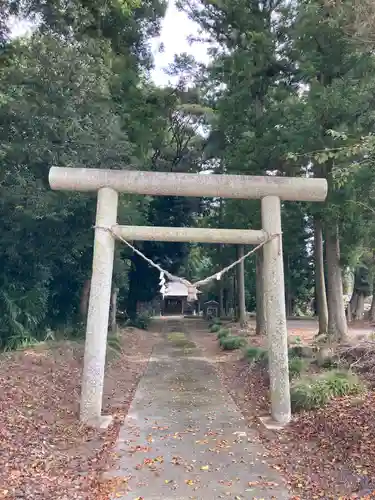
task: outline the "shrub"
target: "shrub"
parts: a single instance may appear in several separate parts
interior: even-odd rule
[[[246,344],[246,339],[241,337],[233,336],[225,336],[220,339],[220,345],[223,350],[235,350],[245,346]]]
[[[34,346],[40,342],[40,341],[30,335],[25,335],[19,334],[21,335],[16,335],[12,336],[9,338],[4,350],[6,351],[15,350],[20,350],[29,348]]]
[[[255,346],[251,346],[246,349],[245,354],[245,358],[250,362],[257,362],[268,363],[268,351],[263,348]],[[294,355],[289,350],[289,373],[291,378],[292,378],[301,373],[305,369],[306,365],[306,361]]]
[[[220,318],[216,317],[214,317],[213,319],[212,317],[211,323],[214,324],[221,325],[222,323]]]
[[[288,356],[291,357],[302,357],[302,346],[297,345],[297,346],[290,347],[288,350]]]
[[[145,330],[147,330],[149,326],[151,321],[151,317],[147,314],[143,313],[140,314],[135,316],[135,317],[128,320],[127,325],[133,327]]]
[[[229,329],[223,328],[222,328],[218,331],[217,336],[217,337],[219,340],[224,337],[227,337],[230,333]]]
[[[292,407],[294,411],[305,410],[309,410],[321,407],[327,404],[332,398],[337,396],[352,395],[362,392],[363,386],[360,382],[357,376],[350,372],[331,371],[323,374],[317,377],[308,377],[302,378],[291,387],[291,397]]]
[[[315,361],[317,365],[321,368],[329,369],[336,368],[338,364],[338,361],[339,360],[335,359],[335,354],[332,348],[328,347],[320,346],[315,355]]]
[[[246,349],[245,354],[245,358],[250,362],[257,362],[262,360],[264,361],[268,360],[268,354],[267,350],[260,347],[255,346],[251,346]]]
[[[325,378],[327,386],[328,386],[333,396],[341,396],[357,394],[363,391],[363,386],[358,377],[354,373],[334,370],[327,373]]]
[[[306,379],[307,380],[302,380],[292,387],[290,392],[291,396],[292,411],[309,410],[323,406],[329,401],[329,394],[326,386],[323,381],[314,381]]]
[[[210,332],[213,333],[214,333],[218,332],[221,328],[222,327],[218,324],[213,324],[210,328]]]
[[[299,357],[290,357],[289,360],[289,374],[290,378],[293,378],[301,374],[301,373],[306,367],[306,361],[303,359]]]
[[[290,339],[289,343],[292,345],[300,345],[302,341],[300,337],[298,336],[296,337],[295,337],[291,339]]]
[[[112,335],[112,334],[107,336],[107,347],[119,353],[122,352],[122,347],[120,338],[116,335]]]
[[[291,357],[312,358],[314,355],[314,350],[312,347],[304,345],[293,345],[295,346],[288,348],[288,353],[289,357]]]

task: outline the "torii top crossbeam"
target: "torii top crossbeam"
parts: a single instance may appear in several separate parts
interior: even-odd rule
[[[315,202],[324,201],[327,195],[327,183],[326,179],[306,178],[294,178],[271,176],[259,176],[202,174],[166,173],[143,171],[94,169],[88,168],[74,168],[52,167],[49,174],[49,182],[52,189],[56,190],[79,191],[97,191],[103,187],[109,187],[118,192],[147,195],[164,196],[213,197],[244,199],[260,199],[267,196],[278,196],[281,200],[294,201],[306,201]]]

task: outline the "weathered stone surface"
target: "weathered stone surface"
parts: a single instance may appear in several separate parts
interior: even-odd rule
[[[226,229],[171,227],[126,226],[117,225],[112,228],[115,234],[127,240],[140,241],[157,241],[180,242],[222,243],[227,244],[259,244],[266,239],[265,233],[261,230],[248,230]]]
[[[264,261],[263,266],[263,286],[266,328],[268,341],[271,407],[272,418],[277,422],[283,424],[288,423],[291,418],[291,409],[288,360],[288,344],[285,305],[284,278],[281,225],[280,199],[275,196],[269,196],[262,199],[261,211],[263,228],[268,234],[280,236],[268,242],[263,248]]]
[[[116,224],[118,197],[117,192],[109,188],[102,188],[98,193],[96,224],[94,245],[93,265],[86,332],[80,415],[81,420],[87,422],[101,422],[101,415],[106,349],[110,303],[114,253],[115,242],[113,236],[99,227]]]
[[[326,179],[310,178],[297,178],[270,176],[219,175],[206,175],[179,173],[164,173],[160,172],[112,170],[89,168],[75,168],[51,167],[49,175],[49,182],[52,189],[59,190],[82,191],[96,191],[103,187],[110,187],[119,192],[138,194],[168,196],[217,197],[239,199],[260,199],[266,196],[278,196],[281,200],[300,201],[324,201],[327,194],[328,187]]]

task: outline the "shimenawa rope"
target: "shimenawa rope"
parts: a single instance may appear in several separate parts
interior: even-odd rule
[[[116,233],[113,229],[113,227],[107,226],[94,226],[94,229],[101,229],[110,232],[114,238],[116,238],[121,241],[142,258],[151,266],[158,270],[162,274],[166,276],[171,281],[178,281],[189,287],[198,288],[214,280],[220,280],[222,276],[232,269],[234,267],[249,257],[269,242],[277,237],[281,237],[279,233],[275,234],[269,236],[262,242],[254,248],[229,265],[225,267],[220,271],[202,280],[192,283],[186,279],[174,275],[165,270],[146,256],[138,249]]]

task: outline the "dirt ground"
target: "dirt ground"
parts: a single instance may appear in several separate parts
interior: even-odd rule
[[[113,458],[113,446],[131,401],[139,379],[145,369],[153,347],[160,340],[156,328],[146,331],[125,329],[121,335],[122,353],[109,349],[104,395],[103,413],[115,415],[115,422],[108,430],[99,432],[78,423],[78,417],[83,349],[83,343],[65,342],[46,344],[25,350],[0,355],[0,500],[108,500],[110,494],[117,485],[102,481],[102,472],[109,468]],[[319,498],[328,499],[375,498],[375,440],[375,392],[370,391],[362,398],[339,398],[326,408],[315,412],[305,412],[295,416],[289,428],[276,434],[267,431],[260,425],[258,416],[269,413],[268,383],[266,374],[251,368],[242,358],[241,352],[225,353],[220,350],[215,335],[209,334],[205,323],[192,320],[190,330],[192,338],[216,367],[219,376],[245,417],[249,425],[258,430],[259,438],[268,450],[262,458],[284,474],[295,493],[295,499],[307,500]],[[294,321],[289,327],[291,337],[300,337],[303,342],[309,342],[316,332],[316,324]],[[251,343],[264,343],[264,339],[254,338],[251,326],[246,333]],[[368,326],[358,326],[359,333],[372,331]]]
[[[318,322],[316,319],[302,318],[298,318],[294,319],[288,319],[287,323],[289,338],[300,337],[302,341],[310,342],[316,334],[318,330]],[[349,338],[353,339],[360,337],[369,336],[375,332],[375,326],[370,325],[368,321],[362,320],[364,321],[354,321],[349,326]],[[251,318],[249,322],[249,328],[246,330],[255,332],[255,319]]]
[[[133,329],[123,329],[121,337],[122,353],[109,348],[103,402],[103,414],[112,414],[115,418],[114,423],[108,430],[99,432],[78,423],[81,372],[83,357],[83,343],[63,341],[52,344],[41,344],[33,348],[0,355],[0,499],[51,500],[106,500],[112,487],[110,483],[103,484],[100,480],[101,472],[108,467],[111,459],[111,448],[116,439],[120,424],[125,416],[139,379],[144,371],[153,347],[158,340],[158,333],[152,330],[147,332]]]
[[[319,498],[337,500],[375,498],[375,391],[369,391],[364,397],[348,398],[339,398],[323,409],[316,411],[304,412],[294,416],[291,424],[287,429],[276,433],[266,430],[260,422],[259,417],[269,413],[269,396],[267,374],[256,367],[250,367],[239,350],[227,354],[220,349],[215,334],[208,333],[206,327],[201,325],[197,330],[191,329],[193,339],[204,351],[206,356],[213,362],[222,381],[245,417],[249,425],[259,431],[259,437],[268,450],[263,459],[272,463],[274,468],[284,473],[295,494],[294,499],[308,500]],[[290,338],[298,337],[307,344],[317,332],[313,325],[305,330],[303,322],[295,321],[289,331]],[[265,339],[254,337],[254,331],[251,325],[247,331],[233,327],[238,334],[248,335],[249,345],[265,345]]]

